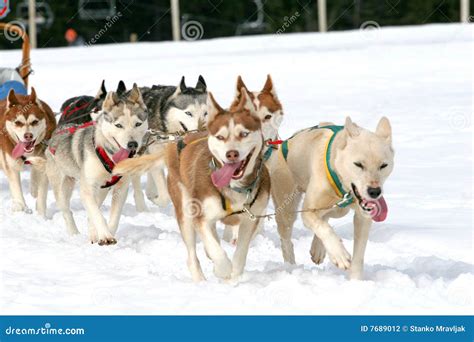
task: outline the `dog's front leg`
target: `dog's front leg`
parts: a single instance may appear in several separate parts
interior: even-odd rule
[[[39,185],[41,173],[34,167],[32,167],[30,173],[30,191],[31,195],[35,198],[37,198],[39,189]]]
[[[214,274],[218,277],[224,279],[230,278],[232,270],[232,264],[227,255],[215,237],[212,230],[213,228],[214,222],[207,221],[206,219],[202,218],[198,224],[200,236],[204,244],[207,254],[214,264]]]
[[[9,186],[13,201],[12,206],[12,211],[16,212],[21,211],[30,214],[32,213],[32,210],[27,207],[23,194],[21,185],[21,181],[20,172],[10,168],[6,173],[8,180]]]
[[[115,236],[118,226],[123,207],[127,197],[130,180],[126,178],[122,178],[113,188],[112,195],[112,199],[110,217],[108,226],[110,231],[113,236]]]
[[[150,171],[151,174],[158,191],[158,196],[151,200],[157,205],[161,207],[165,206],[170,202],[170,198],[167,187],[166,178],[164,173],[164,169],[161,167],[156,167]]]
[[[158,196],[158,191],[155,183],[152,176],[151,172],[148,172],[147,175],[146,189],[145,192],[147,197],[150,201],[154,201]]]
[[[98,245],[109,245],[117,243],[112,234],[109,231],[105,220],[100,210],[100,208],[94,196],[94,187],[87,183],[87,177],[81,177],[80,192],[81,199],[87,211],[91,223],[97,231]]]
[[[98,235],[97,230],[92,221],[90,217],[88,217],[88,222],[89,238],[92,244],[98,242]],[[98,207],[101,208],[102,205],[109,191],[109,189],[97,189],[94,193],[94,195],[96,199]]]
[[[134,196],[135,204],[137,212],[144,212],[148,211],[148,207],[146,205],[145,200],[141,186],[141,180],[140,176],[132,176],[131,180],[134,193]]]
[[[372,219],[368,217],[361,212],[361,209],[357,208],[355,211],[353,222],[354,224],[354,238],[353,253],[353,257],[350,270],[350,279],[359,279],[359,280],[363,278],[364,256],[367,243],[368,239],[369,232],[372,224]]]
[[[38,184],[37,185],[37,194],[36,209],[39,214],[44,218],[46,219],[47,203],[48,182],[48,178],[45,173],[40,173],[38,172],[36,176]]]
[[[233,258],[232,264],[233,266],[232,275],[233,280],[238,277],[243,273],[249,248],[250,243],[253,237],[257,230],[260,220],[256,220],[252,221],[248,216],[242,218],[237,239],[236,248]]]
[[[304,212],[302,215],[304,225],[312,230],[323,243],[329,256],[331,261],[338,267],[345,270],[349,269],[351,264],[351,259],[350,255],[342,243],[341,239],[336,234],[331,226],[315,212]],[[305,205],[304,208],[315,207],[313,206]]]

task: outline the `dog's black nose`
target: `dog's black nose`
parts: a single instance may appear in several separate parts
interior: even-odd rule
[[[367,191],[370,197],[375,199],[379,197],[382,191],[380,187],[373,188],[369,186]]]
[[[138,143],[135,141],[130,141],[129,143],[128,141],[127,148],[127,149],[132,150],[136,150],[138,147]]]
[[[33,134],[28,132],[24,134],[24,138],[26,141],[30,141],[33,140]]]
[[[236,150],[231,150],[226,153],[226,158],[231,162],[237,162],[239,157],[239,152]]]

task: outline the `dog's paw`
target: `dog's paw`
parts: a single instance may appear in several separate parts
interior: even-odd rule
[[[136,211],[140,213],[147,212],[149,211],[148,206],[147,208],[146,204],[136,204]]]
[[[11,208],[12,211],[15,212],[23,212],[27,214],[32,214],[33,211],[29,208],[23,203],[19,202],[13,202]]]
[[[223,279],[228,279],[231,277],[232,269],[232,264],[230,260],[226,257],[224,258],[223,259],[219,261],[214,263],[214,273],[216,277]]]
[[[98,245],[101,246],[109,245],[113,245],[117,243],[117,240],[115,238],[111,237],[109,238],[103,238],[98,240]]]
[[[341,241],[336,235],[333,235],[325,239],[324,244],[330,258],[331,262],[339,268],[344,270],[348,270],[351,265],[351,256],[347,250],[346,250]]]
[[[165,196],[158,196],[151,199],[151,201],[156,205],[160,207],[166,207],[170,202],[171,201],[169,197]]]
[[[326,250],[323,244],[320,239],[315,236],[312,243],[310,251],[311,259],[315,264],[320,264],[324,261],[326,254]]]

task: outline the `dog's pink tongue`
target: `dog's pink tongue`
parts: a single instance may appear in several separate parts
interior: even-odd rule
[[[12,152],[12,157],[15,159],[17,159],[21,157],[25,153],[25,149],[27,144],[26,142],[19,142],[14,148]]]
[[[373,220],[377,222],[381,222],[385,220],[387,216],[388,212],[388,207],[384,198],[382,195],[379,199],[375,200],[365,200],[365,206],[370,207],[373,209],[369,212]]]
[[[224,166],[217,170],[212,172],[211,177],[211,179],[214,185],[219,188],[227,186],[230,182],[235,171],[240,167],[241,163],[242,162],[238,163],[228,163],[224,164]]]
[[[113,153],[112,159],[116,164],[123,160],[128,158],[130,154],[130,151],[127,149],[121,148],[119,151],[114,154]]]

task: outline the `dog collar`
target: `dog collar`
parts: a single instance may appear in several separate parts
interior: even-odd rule
[[[113,161],[109,156],[105,149],[103,147],[99,146],[95,146],[95,138],[93,136],[93,144],[95,147],[95,150],[96,154],[103,166],[109,174],[112,174],[114,168],[116,164]],[[114,175],[113,174],[110,180],[109,180],[103,185],[100,187],[103,189],[111,187],[118,183],[121,180],[122,176]],[[129,154],[129,159],[131,155],[132,154]]]

